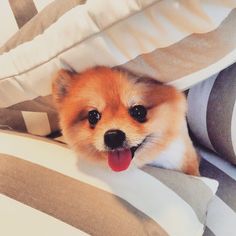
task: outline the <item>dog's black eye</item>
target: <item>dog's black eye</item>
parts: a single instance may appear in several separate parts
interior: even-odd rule
[[[92,110],[88,112],[88,120],[90,124],[91,125],[93,126],[97,124],[97,123],[101,118],[101,114],[96,110]]]
[[[134,106],[129,109],[129,113],[133,118],[139,122],[145,122],[146,120],[147,110],[144,106],[140,105],[136,105]]]

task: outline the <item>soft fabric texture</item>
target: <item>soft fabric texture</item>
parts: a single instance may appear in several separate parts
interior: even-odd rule
[[[208,209],[206,225],[207,226],[203,236],[225,236],[223,235],[231,236],[235,236],[236,209],[236,203],[235,199],[236,193],[236,168],[228,162],[221,158],[221,156],[215,154],[206,149],[199,147],[198,149],[199,153],[202,158],[201,162],[200,171],[203,176],[216,179],[219,183],[219,187],[216,195],[209,205]]]
[[[77,156],[64,145],[57,144],[50,140],[8,132],[0,131],[0,138],[0,204],[1,208],[0,217],[4,219],[4,223],[0,230],[0,235],[12,235],[16,233],[22,235],[31,235],[33,231],[37,231],[40,235],[47,233],[62,235],[83,235],[87,234],[104,236],[109,235],[170,235],[177,236],[202,235],[206,218],[207,207],[217,189],[217,182],[208,178],[188,176],[180,173],[147,166],[141,169],[134,169],[119,174],[90,163],[78,162]]]
[[[61,68],[72,68],[78,72],[94,65],[120,66],[135,73],[139,76],[147,75],[164,82],[169,83],[183,90],[204,79],[231,64],[236,59],[236,33],[234,29],[236,22],[236,0],[225,0],[210,0],[206,3],[202,2],[145,0],[126,0],[116,1],[94,0],[83,1],[75,0],[68,0],[65,7],[65,1],[56,1],[46,8],[23,27],[11,40],[1,47],[0,62],[0,104],[1,112],[0,127],[27,132],[39,135],[47,135],[58,129],[57,117],[50,100],[51,88],[51,77]],[[37,128],[39,123],[41,128]],[[4,113],[6,110],[7,118]]]
[[[227,160],[236,165],[236,64],[235,64],[216,74],[207,80],[191,88],[188,93],[188,112],[187,116],[190,129],[196,138],[198,142],[214,151]]]
[[[0,21],[3,23],[0,29],[0,47],[15,33],[39,12],[46,6],[54,0],[22,0],[18,1],[14,0],[5,0],[0,2]]]
[[[32,19],[31,20],[28,24],[26,24],[15,34],[1,47],[0,48],[0,54],[7,52],[16,47],[19,45],[32,40],[37,36],[43,33],[48,27],[54,23],[65,13],[70,10],[77,5],[85,3],[85,0],[66,0],[68,1],[60,0],[56,0],[47,6]]]
[[[29,101],[24,101],[7,108],[2,108],[0,105],[0,129],[4,129],[17,130],[22,132],[26,132],[38,135],[44,136],[58,130],[58,121],[57,114],[54,107],[52,103],[51,95],[42,97],[41,96],[37,97],[33,100]],[[27,24],[24,25],[4,46],[0,48],[0,54],[6,52],[7,52],[21,44],[31,40],[38,35],[43,33],[48,27],[56,21],[66,12],[76,6],[85,2],[84,0],[69,0],[65,2],[64,0],[57,0],[50,4],[46,7],[35,17]],[[0,86],[0,90],[7,100],[11,99],[12,95],[8,90],[3,91]],[[28,1],[24,6],[25,7],[29,6],[26,4],[33,4],[32,1]],[[21,5],[12,2],[13,5]],[[0,84],[4,84],[1,80]]]
[[[236,209],[236,203],[235,199],[236,193],[236,170],[234,166],[220,156],[197,144],[197,149],[199,154],[201,158],[200,167],[200,172],[202,176],[215,179],[219,182],[219,186],[215,196],[208,206],[206,225],[204,236],[220,236],[224,235],[231,236],[235,236]],[[51,137],[55,140],[61,143],[65,143],[64,139],[62,135],[58,133],[57,136]],[[159,175],[159,178],[168,177],[169,172],[167,170],[166,175],[162,176],[156,170],[154,173]],[[178,187],[186,187],[186,185],[182,185],[180,179],[175,179],[174,182],[179,181]],[[150,168],[149,172],[151,175],[152,171]]]

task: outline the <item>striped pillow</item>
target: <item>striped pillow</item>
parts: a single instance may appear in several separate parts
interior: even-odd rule
[[[200,167],[200,171],[203,176],[216,179],[219,183],[219,187],[216,195],[209,205],[206,223],[206,229],[203,236],[225,236],[223,235],[231,236],[235,236],[236,209],[236,203],[235,199],[236,193],[236,170],[235,166],[231,165],[226,161],[209,150],[201,148],[197,149],[202,158]]]
[[[190,89],[188,95],[188,103],[189,109],[187,117],[190,128],[199,143],[200,143],[214,151],[227,160],[236,165],[236,63],[217,74],[216,74],[207,80]]]
[[[58,130],[58,117],[51,100],[51,95],[46,96],[36,96],[36,98],[32,100],[20,102],[6,107],[1,105],[1,100],[0,103],[0,129],[7,129],[20,131],[43,136],[47,135]],[[0,47],[0,54],[5,53],[18,46],[19,45],[31,40],[38,35],[43,33],[49,26],[55,22],[67,11],[80,4],[84,3],[86,0],[66,0],[68,1],[60,0],[54,1],[42,10],[43,6],[45,6],[47,1],[34,1],[25,0],[25,4],[21,5],[16,1],[12,1],[10,2],[12,9],[15,9],[15,13],[18,13],[18,8],[22,9],[23,6],[27,17],[28,10],[32,9],[35,3],[37,7],[37,10],[41,10],[29,23],[24,25],[12,38],[5,43],[3,47]],[[1,98],[8,102],[10,101],[12,96],[15,92],[11,89],[3,91],[2,87],[4,87],[4,81],[0,81],[0,90],[2,94]],[[34,92],[25,88],[28,97]],[[18,94],[22,92],[18,89]],[[18,85],[11,84],[13,87]],[[52,0],[48,0],[49,4]]]
[[[35,235],[35,231],[40,235],[90,235],[105,236],[112,235],[116,236],[127,235],[187,236],[194,235],[199,236],[203,234],[208,203],[216,192],[217,182],[208,178],[188,176],[177,172],[160,169],[150,166],[117,174],[117,173],[103,169],[95,164],[77,163],[77,157],[65,146],[46,139],[33,137],[9,132],[1,131],[0,136],[0,217],[3,221],[0,228],[0,235]]]
[[[211,75],[231,64],[236,59],[236,31],[234,30],[236,22],[236,1],[226,0],[218,0],[217,6],[214,0],[193,2],[185,1],[133,0],[108,1],[104,0],[87,0],[84,5],[78,4],[85,1],[74,0],[52,2],[53,7],[47,7],[42,14],[38,14],[9,41],[0,50],[0,109],[8,115],[1,115],[0,126],[7,127],[40,135],[46,135],[58,128],[56,114],[49,101],[51,92],[51,76],[64,65],[68,66],[79,72],[89,67],[97,65],[116,66],[122,66],[138,75],[146,75],[171,84],[181,89],[185,89],[198,82],[207,78]],[[37,103],[40,107],[39,111],[33,104]]]
[[[9,0],[7,1],[0,1],[0,22],[4,22],[4,27],[1,27],[0,32],[0,46],[1,46],[15,33],[40,11],[53,0],[23,0],[19,1],[13,0]]]

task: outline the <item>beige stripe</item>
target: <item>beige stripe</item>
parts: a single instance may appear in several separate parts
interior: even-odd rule
[[[59,128],[59,123],[57,113],[54,107],[51,96],[45,96],[43,97],[38,97],[32,100],[25,101],[11,106],[6,108],[0,108],[0,124],[2,127],[4,126],[8,129],[20,131],[27,132],[38,135],[47,135],[58,130]],[[44,122],[44,124],[41,123]]]
[[[48,118],[47,113],[43,112],[37,112],[23,111],[21,112],[25,123],[26,129],[27,127],[27,132],[32,133],[30,134],[45,136],[51,133],[50,125],[49,122]]]
[[[122,199],[118,197],[69,177],[35,164],[10,156],[0,155],[0,190],[3,194],[34,208],[53,216],[58,219],[93,235],[132,235],[136,236],[141,235],[167,235],[161,227],[154,221]]]
[[[7,129],[3,130],[1,128],[0,133],[0,135],[3,134],[11,135],[15,137],[20,137],[18,138],[22,137],[27,138],[30,140],[42,141],[47,143],[62,147],[69,149],[69,148],[66,143],[62,141],[60,142],[54,141],[53,139],[45,137],[38,136],[29,134],[30,133],[23,133],[22,131],[22,133],[15,131],[9,130],[5,130]],[[62,139],[63,141],[63,138]]]
[[[159,180],[170,188],[175,192],[193,208],[200,221],[200,222],[204,223],[206,218],[206,210],[209,202],[212,198],[212,193],[208,186],[206,186],[203,182],[193,178],[189,177],[186,178],[186,175],[183,174],[178,172],[171,172],[171,176],[169,171],[162,169],[158,169],[158,172],[156,167],[148,166],[146,166],[141,169]],[[198,195],[196,197],[195,193],[197,188]],[[188,191],[185,190],[188,189]]]
[[[89,236],[86,233],[53,217],[19,202],[4,195],[0,194],[0,210],[1,208],[0,215],[0,235],[3,236],[50,236]]]
[[[211,21],[210,16],[208,16],[202,7],[201,2],[193,1],[184,1],[185,3],[184,7],[181,7],[180,3],[176,1],[174,5],[176,6],[175,10],[170,12],[168,8],[164,8],[164,12],[170,22],[171,21],[176,22],[179,29],[184,32],[184,31],[188,31],[192,29],[193,27],[195,28],[195,32],[203,32],[207,30],[212,22]],[[195,12],[189,20],[186,20],[183,13],[187,13],[190,12]],[[173,5],[168,2],[165,4],[169,5]],[[181,8],[182,12],[178,9]],[[200,17],[201,21],[198,21]]]
[[[124,64],[122,66],[135,73],[140,74],[144,74],[157,79],[163,82],[168,82],[173,81],[202,69],[216,62],[236,48],[236,33],[235,29],[236,21],[236,10],[233,10],[230,14],[221,24],[216,30],[203,34],[194,34],[187,37],[181,41],[168,47],[157,49],[147,54],[143,54]]]
[[[10,155],[19,157],[24,160],[32,162],[54,170],[105,191],[113,194],[114,193],[134,206],[158,223],[171,235],[187,236],[192,234],[192,232],[203,232],[203,225],[200,223],[196,214],[189,204],[180,197],[172,190],[155,178],[141,170],[135,168],[127,172],[123,172],[118,175],[108,169],[101,168],[100,165],[90,163],[80,160],[78,166],[78,157],[70,150],[61,146],[55,145],[41,141],[0,132],[0,152]],[[216,190],[216,186],[212,186],[213,192]],[[208,180],[212,185],[214,181]],[[14,148],[12,148],[12,143],[14,143]],[[35,150],[40,150],[40,152],[35,152]],[[180,218],[177,216],[179,215],[183,216]],[[173,213],[173,206],[175,210]]]
[[[34,4],[33,0],[15,1],[17,0],[9,0],[10,5],[15,17],[17,23],[19,28],[20,28],[30,20],[31,18],[37,14],[37,10]]]
[[[14,33],[18,31],[18,27],[15,21],[14,16],[10,7],[10,5],[8,1],[1,1],[0,14],[0,20],[1,24],[0,33],[1,33],[0,40],[0,49],[4,44]],[[3,23],[4,21],[4,25]],[[0,50],[1,52],[1,48]]]
[[[72,15],[78,12],[82,15],[85,14],[86,9],[89,13],[89,17],[94,12],[94,19],[90,19],[86,21],[91,27],[85,27],[80,22],[72,22],[69,28],[64,30],[72,33],[74,28],[78,29],[78,26],[81,30],[79,37],[73,37],[65,42],[65,47],[60,47],[64,44],[56,44],[51,48],[49,55],[45,56],[44,48],[46,50],[47,46],[46,42],[42,43],[49,36],[52,43],[56,38],[50,36],[55,35],[54,26],[47,31],[45,37],[37,38],[26,48],[22,47],[18,47],[17,53],[15,56],[22,59],[18,64],[16,59],[16,66],[21,69],[18,69],[6,67],[2,74],[2,78],[9,78],[9,77],[23,74],[39,67],[63,54],[70,49],[83,44],[86,40],[86,46],[90,47],[90,51],[84,48],[86,55],[94,55],[93,42],[99,43],[99,47],[98,50],[103,51],[96,54],[99,61],[93,60],[89,57],[83,57],[83,63],[77,63],[76,70],[80,71],[90,66],[92,66],[98,63],[114,66],[124,63],[125,58],[115,58],[115,56],[111,59],[107,61],[107,57],[98,56],[103,53],[106,55],[109,54],[109,45],[105,44],[101,36],[108,31],[112,30],[113,32],[117,32],[117,37],[119,36],[121,40],[121,43],[126,44],[132,54],[132,58],[144,52],[136,45],[134,45],[136,41],[142,41],[146,39],[146,33],[144,32],[142,39],[138,39],[130,34],[122,34],[120,30],[126,29],[127,24],[139,25],[138,21],[134,21],[135,17],[141,16],[141,20],[144,31],[149,31],[150,21],[148,24],[144,17],[143,10],[156,8],[157,12],[159,9],[159,4],[164,4],[168,9],[168,4],[165,5],[164,1],[159,1],[147,2],[143,0],[141,6],[135,2],[137,5],[134,10],[131,5],[126,5],[125,2],[120,2],[116,4],[104,4],[105,0],[100,2],[105,5],[101,8],[92,7],[93,5],[88,4],[85,6],[80,8],[76,7],[74,12],[72,9],[67,16],[71,14]],[[162,39],[166,37],[169,39],[164,41],[163,47],[171,44],[194,32],[194,27],[191,32],[183,32],[176,29],[174,34],[172,36],[172,29],[168,31],[171,33],[163,36]],[[35,45],[41,48],[44,53],[39,53],[35,59],[30,62],[25,63],[26,58],[21,54]],[[210,15],[214,18],[211,25],[208,29],[209,30],[215,29],[226,16],[231,12],[231,8],[225,9],[225,8],[217,18],[212,14]],[[114,16],[106,18],[101,17],[102,12],[106,14],[106,9],[116,13]],[[235,46],[235,41],[232,37],[227,43],[232,51],[231,45],[233,40]],[[2,61],[3,65],[8,60],[7,55],[3,55]],[[155,50],[155,45],[148,44],[149,51]],[[221,46],[216,38],[211,43],[215,41],[219,49]],[[94,26],[95,18],[100,27]],[[119,12],[122,8],[127,9],[127,12]],[[58,35],[62,35],[64,31],[59,30]],[[62,28],[66,25],[68,19],[66,19]],[[186,14],[186,19],[189,19],[189,14]],[[153,34],[157,34],[157,31],[153,30]],[[222,54],[219,53],[218,57],[221,58]],[[60,28],[56,23],[55,28]],[[212,13],[212,7],[208,10]],[[76,27],[73,26],[73,23],[76,23]],[[202,3],[202,7],[204,8],[204,3]],[[78,55],[76,59],[80,59]],[[222,47],[225,48],[225,47],[222,43]],[[184,52],[181,49],[181,54]],[[105,46],[104,49],[101,45]]]
[[[58,130],[59,128],[59,122],[56,109],[55,108],[53,104],[52,97],[51,95],[47,96],[41,96],[36,98],[32,100],[29,100],[22,102],[16,104],[6,108],[7,110],[12,111],[16,110],[17,111],[22,111],[39,112],[43,112],[47,113],[48,118],[50,125],[50,130],[53,132]],[[4,107],[3,109],[3,114],[4,112]]]
[[[26,25],[11,38],[4,46],[0,48],[0,54],[7,52],[14,48],[23,43],[31,40],[37,36],[37,35],[41,34],[51,25],[55,22],[65,13],[77,5],[85,3],[86,0],[56,0],[58,1],[54,1],[44,9],[40,12],[39,12],[35,18],[31,20],[31,22]],[[12,2],[16,2],[18,1],[12,0]]]
[[[42,10],[48,5],[55,0],[33,0],[36,7],[39,12]]]

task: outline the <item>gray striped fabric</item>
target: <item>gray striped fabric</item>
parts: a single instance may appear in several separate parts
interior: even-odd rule
[[[198,147],[199,153],[202,158],[200,167],[200,171],[202,175],[207,177],[216,179],[219,183],[219,187],[215,197],[209,206],[208,210],[208,214],[206,224],[207,226],[205,231],[204,236],[221,236],[225,235],[230,236],[235,236],[236,209],[236,170],[235,166],[231,165],[226,161],[219,156],[202,147]]]
[[[235,201],[236,193],[236,183],[234,179],[229,176],[224,172],[217,167],[212,164],[206,160],[204,159],[202,159],[201,166],[201,174],[208,177],[213,178],[219,181],[220,184],[217,192],[217,196],[219,196],[235,213],[236,211],[236,199]]]
[[[222,157],[234,164],[236,164],[236,63],[211,78],[192,88],[190,90],[188,94],[188,122],[191,130],[199,142],[217,153]]]
[[[203,236],[215,236],[215,235],[207,226],[204,232]]]
[[[206,213],[205,210],[207,207],[206,202],[196,202],[196,198],[190,198],[189,192],[191,190],[192,190],[191,194],[195,194],[201,192],[201,197],[209,202],[211,198],[212,194],[212,193],[208,187],[204,184],[193,178],[186,178],[186,175],[181,174],[183,173],[175,172],[171,173],[171,178],[170,176],[170,172],[163,169],[159,169],[158,172],[155,167],[150,166],[146,166],[142,168],[142,170],[153,176],[162,182],[174,191],[192,207],[198,216],[199,220],[203,223],[205,222]],[[187,193],[186,190],[186,189],[190,190]],[[180,183],[184,183],[185,184],[180,184]],[[214,180],[214,177],[210,177],[213,178]]]
[[[75,164],[77,159],[66,146],[46,139],[12,132],[0,131],[0,138],[0,165],[0,219],[4,213],[6,223],[13,220],[12,227],[0,227],[1,235],[14,235],[14,218],[19,222],[29,215],[33,225],[36,216],[41,218],[40,224],[45,226],[33,228],[38,232],[44,230],[50,233],[52,226],[46,226],[47,222],[56,219],[57,228],[65,227],[63,231],[56,234],[66,236],[81,235],[81,232],[91,235],[103,236],[118,235],[144,236],[148,235],[165,236],[170,235],[177,236],[202,235],[208,206],[216,189],[216,181],[204,178],[187,176],[183,174],[148,166],[140,170],[133,170],[122,175],[105,171],[94,165],[83,166],[83,163]],[[29,231],[28,227],[21,227],[17,232],[27,236]],[[78,230],[75,234],[70,234],[64,223]],[[15,209],[14,214],[9,213],[12,205]],[[8,144],[15,145],[14,151]],[[31,207],[31,213],[26,210]],[[3,204],[10,201],[12,204]],[[49,215],[50,219],[46,220]]]

